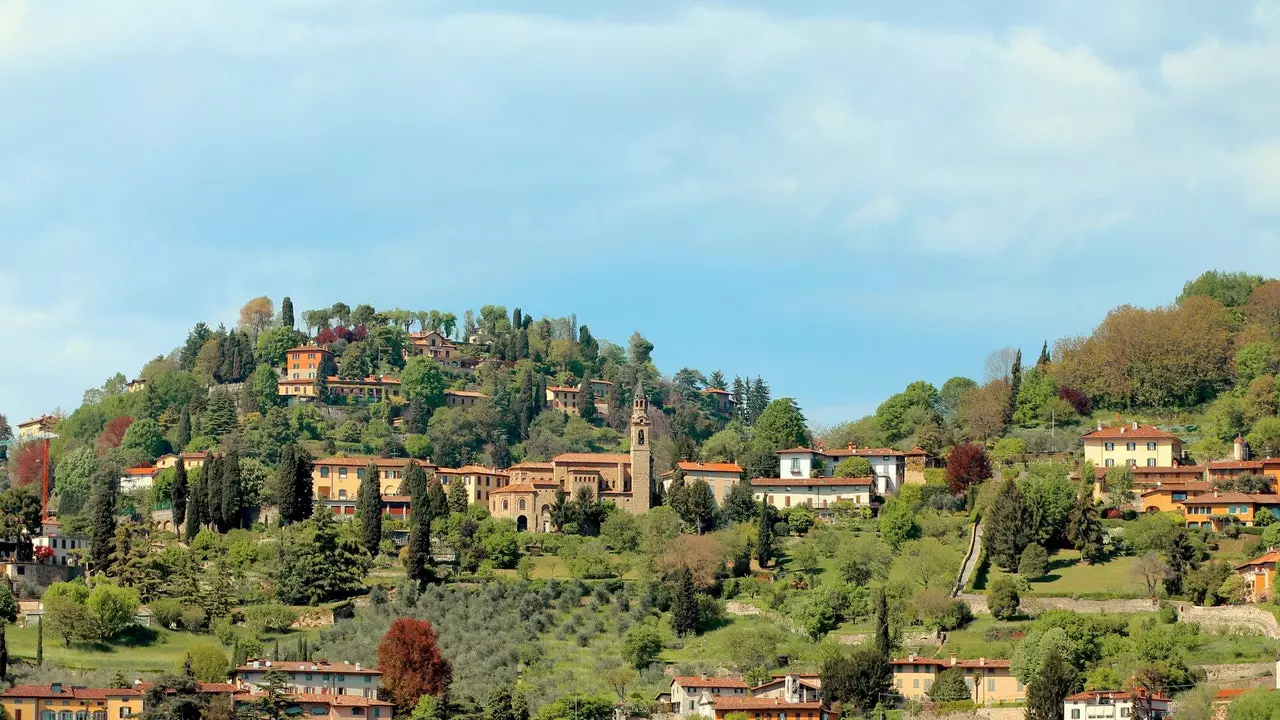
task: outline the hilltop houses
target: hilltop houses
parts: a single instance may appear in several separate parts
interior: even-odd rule
[[[1136,421],[1130,424],[1115,426],[1098,425],[1096,429],[1082,436],[1084,458],[1100,469],[1120,466],[1163,467],[1173,466],[1182,456],[1182,442],[1177,436],[1153,426],[1140,424]]]

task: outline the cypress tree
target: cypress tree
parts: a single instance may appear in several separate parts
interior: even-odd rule
[[[1015,358],[1010,371],[1010,390],[1004,420],[1006,425],[1011,421],[1016,405],[1016,401],[1020,390],[1022,377],[1022,370],[1021,363],[1022,359],[1021,350],[1017,349]]]
[[[294,478],[296,474],[297,458],[297,447],[293,444],[286,444],[282,449],[277,472],[275,501],[281,525],[286,525],[296,521],[298,514],[298,500],[295,494],[295,485]]]
[[[421,493],[415,498],[411,499],[409,550],[406,569],[408,577],[419,584],[426,582],[431,579],[431,555],[430,542],[431,516],[426,504],[425,493]]]
[[[176,426],[174,439],[175,451],[180,455],[190,442],[191,438],[191,414],[190,405],[186,404],[182,408],[179,420]]]
[[[295,327],[294,307],[290,296],[285,296],[282,301],[281,306],[281,325],[290,329]]]
[[[37,667],[43,667],[43,627],[42,616],[39,616],[37,620],[37,639],[36,662]]]
[[[114,549],[114,540],[116,528],[115,514],[116,510],[117,484],[118,480],[110,467],[101,467],[96,475],[89,506],[91,524],[90,555],[95,573],[102,574],[109,570],[111,555]]]
[[[427,491],[428,477],[420,464],[411,460],[407,465],[406,471],[401,484],[401,494],[410,496],[411,502],[411,510],[417,507],[417,503],[424,502]]]
[[[300,522],[311,516],[315,501],[312,474],[314,466],[311,456],[305,448],[299,447],[296,453],[293,481],[294,485],[294,495],[298,503],[297,511],[301,514],[296,518]]]
[[[1042,369],[1051,362],[1049,351],[1047,345],[1047,340],[1042,344],[1042,349],[1036,365],[1037,369]]]
[[[225,532],[226,522],[223,513],[222,495],[223,491],[223,461],[215,456],[210,452],[207,457],[202,472],[202,481],[206,496],[204,503],[204,513],[211,528],[220,533]]]
[[[451,483],[448,493],[448,503],[450,513],[465,513],[468,506],[468,497],[466,489],[463,482],[461,480]]]
[[[688,635],[696,633],[699,623],[699,609],[691,569],[684,567],[678,572],[672,598],[672,628],[678,636]]]
[[[988,557],[992,562],[1009,571],[1015,572],[1022,552],[1032,540],[1031,534],[1032,528],[1027,519],[1030,514],[1025,500],[1015,481],[1011,479],[1003,482],[996,501],[987,512],[984,521],[983,545]]]
[[[357,497],[357,514],[360,525],[362,541],[365,548],[372,556],[377,557],[382,537],[382,518],[381,495],[378,477],[378,469],[376,463],[370,463],[360,484]]]
[[[773,524],[774,511],[772,506],[767,503],[761,503],[757,532],[758,532],[756,552],[756,558],[761,568],[767,567],[772,560],[774,555]]]
[[[221,494],[221,513],[227,529],[240,527],[241,502],[240,495],[240,465],[238,452],[233,449],[222,459]]]
[[[188,491],[188,478],[184,462],[179,451],[175,466],[174,480],[171,489],[172,513],[175,530],[185,522]]]
[[[191,484],[186,514],[185,537],[188,542],[193,541],[205,520],[205,504],[207,493],[204,487],[205,473],[203,467],[195,482]]]
[[[883,587],[877,587],[873,597],[873,608],[875,632],[875,649],[882,656],[888,658],[891,650],[891,642],[886,594]]]
[[[589,423],[593,423],[597,420],[598,413],[595,406],[594,395],[589,377],[584,376],[581,382],[577,399],[578,413],[581,418]]]
[[[448,498],[438,477],[433,475],[429,482],[426,497],[426,504],[432,519],[448,517],[450,511]]]
[[[1025,716],[1027,720],[1063,720],[1064,700],[1078,686],[1078,674],[1064,662],[1056,649],[1051,649],[1045,656],[1040,669],[1027,685]]]

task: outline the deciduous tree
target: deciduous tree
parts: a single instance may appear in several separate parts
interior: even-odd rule
[[[400,617],[394,621],[378,646],[378,667],[383,675],[383,685],[400,712],[409,712],[423,695],[441,696],[447,691],[452,680],[451,664],[441,655],[435,630],[429,621]]]
[[[951,493],[957,495],[967,492],[969,487],[992,477],[991,465],[984,448],[974,443],[966,443],[955,446],[951,451],[948,457],[947,475],[948,487]]]

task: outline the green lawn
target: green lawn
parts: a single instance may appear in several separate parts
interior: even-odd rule
[[[1063,548],[1049,557],[1049,572],[1043,577],[1030,583],[1035,594],[1051,597],[1064,597],[1143,598],[1146,593],[1141,581],[1133,575],[1132,567],[1136,559],[1133,555],[1114,558],[1104,563],[1089,565],[1081,561],[1079,551]],[[985,587],[989,587],[994,580],[1005,573],[998,568],[992,567],[988,570]]]
[[[545,580],[569,580],[573,577],[562,558],[554,555],[544,555],[529,558],[533,563],[532,579]],[[628,560],[628,569],[621,577],[625,580],[634,580],[640,578],[640,572],[634,565],[634,557],[627,556],[610,553],[613,557]],[[513,578],[517,576],[517,571],[513,569],[496,570],[496,574]]]
[[[155,639],[153,643],[132,645],[81,644],[75,643],[68,649],[60,639],[46,632],[44,640],[44,657],[46,665],[55,664],[74,669],[105,669],[142,672],[170,671],[179,669],[189,649],[195,645],[208,644],[221,645],[212,635],[181,632],[152,628]],[[7,632],[8,649],[11,656],[33,661],[36,657],[37,639],[37,627],[33,624],[25,627],[11,626]]]

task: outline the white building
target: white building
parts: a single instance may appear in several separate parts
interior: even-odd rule
[[[123,475],[120,479],[120,483],[119,488],[121,492],[128,492],[139,489],[151,487],[158,472],[157,468],[153,466],[137,467],[126,468]]]
[[[718,697],[747,697],[749,688],[747,684],[742,678],[732,677],[709,677],[705,674],[700,676],[676,676],[671,680],[670,693],[673,713],[683,718],[698,716],[714,717],[714,700]]]
[[[906,472],[906,453],[890,448],[861,448],[850,443],[846,448],[828,450],[819,445],[816,449],[797,447],[778,451],[779,461],[779,478],[807,478],[812,476],[829,477],[834,475],[835,467],[842,461],[851,457],[862,457],[870,463],[875,480],[875,492],[882,495],[896,492],[902,485]]]
[[[821,702],[822,698],[820,675],[814,674],[786,673],[788,674],[774,674],[771,680],[751,690],[752,697],[771,698],[781,699],[788,703],[798,703]]]
[[[1170,699],[1159,695],[1147,695],[1140,692],[1095,690],[1091,690],[1068,696],[1064,700],[1064,720],[1126,720],[1138,714],[1151,720],[1161,720],[1172,713],[1172,705]],[[1135,713],[1135,702],[1140,704],[1141,713]]]
[[[816,478],[756,478],[751,481],[754,499],[780,509],[806,504],[819,511],[829,509],[840,501],[847,501],[860,506],[870,506],[873,487],[871,478],[851,478],[820,477]]]
[[[33,551],[41,564],[66,566],[78,564],[75,554],[68,552],[75,550],[86,550],[89,545],[89,539],[87,535],[43,535],[32,538]],[[43,559],[40,555],[47,555]]]
[[[316,661],[285,661],[251,660],[233,671],[233,679],[237,687],[260,693],[268,672],[280,673],[285,681],[285,691],[292,694],[348,695],[376,698],[379,681],[382,673],[372,668],[364,667],[359,663]]]

